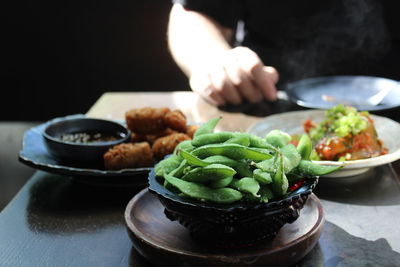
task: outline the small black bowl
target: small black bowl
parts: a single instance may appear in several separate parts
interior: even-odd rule
[[[113,121],[93,118],[70,118],[66,118],[50,121],[44,130],[43,134],[45,146],[50,154],[57,159],[64,162],[70,162],[79,165],[84,165],[94,167],[98,167],[103,166],[103,155],[108,149],[120,143],[127,142],[130,138],[130,132],[126,127],[119,123]],[[99,139],[95,141],[84,141],[86,137],[92,137],[96,135],[96,137],[101,136],[108,139]],[[112,136],[112,140],[108,137]]]
[[[260,204],[251,204],[241,203],[226,205],[201,202],[188,198],[181,197],[165,188],[158,180],[153,169],[149,174],[149,191],[157,196],[164,207],[164,214],[172,221],[176,220],[190,231],[192,238],[200,244],[222,248],[234,248],[250,246],[266,240],[272,240],[276,235],[280,228],[287,223],[293,223],[299,216],[301,210],[318,182],[319,177],[305,177],[302,184],[297,188],[289,193],[285,198]]]

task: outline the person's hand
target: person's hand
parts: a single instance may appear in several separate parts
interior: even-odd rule
[[[277,91],[275,85],[279,78],[278,71],[274,68],[269,66],[265,66],[255,52],[245,47],[237,47],[232,49],[225,51],[222,56],[206,65],[196,69],[192,73],[190,79],[190,85],[193,91],[197,92],[215,105],[220,106],[228,104],[238,105],[244,101],[254,103],[266,99],[271,101],[276,100],[276,95]]]

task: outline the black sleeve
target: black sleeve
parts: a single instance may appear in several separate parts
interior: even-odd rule
[[[182,5],[185,9],[200,12],[209,16],[214,19],[223,26],[231,28],[235,28],[238,21],[240,17],[240,0],[172,0],[173,3],[178,3]]]

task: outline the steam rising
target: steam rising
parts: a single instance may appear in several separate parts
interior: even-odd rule
[[[382,9],[380,3],[374,0],[342,0],[340,1],[331,1],[331,6],[324,9],[322,13],[309,18],[306,24],[305,34],[309,37],[309,41],[299,44],[297,48],[281,46],[286,49],[284,53],[287,75],[290,80],[296,80],[309,77],[333,74],[354,74],[354,70],[364,72],[368,71],[366,62],[374,61],[385,54],[389,48],[389,35],[384,22]]]

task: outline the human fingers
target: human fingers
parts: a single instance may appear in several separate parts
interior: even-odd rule
[[[242,100],[240,95],[238,91],[230,79],[224,68],[222,66],[220,67],[216,67],[212,69],[209,73],[209,77],[212,85],[211,88],[214,90],[218,91],[219,93],[227,103],[235,105],[241,104]]]
[[[270,66],[263,66],[263,71],[267,73],[270,77],[273,83],[276,84],[279,80],[279,74],[278,72],[274,67]]]
[[[262,100],[263,96],[259,89],[255,86],[248,74],[241,68],[239,63],[236,57],[233,53],[228,53],[225,59],[224,66],[225,70],[229,78],[232,83],[237,89],[240,95],[248,101],[252,103],[258,102]]]
[[[264,97],[269,100],[273,101],[277,99],[277,90],[275,85],[278,81],[279,77],[278,73],[275,68],[268,66],[264,66],[261,68],[254,69],[253,74],[254,80],[255,82],[259,87],[263,93]]]
[[[271,67],[265,67],[261,60],[255,52],[245,47],[241,47],[238,51],[238,60],[242,68],[248,76],[252,78],[253,83],[259,88],[265,98],[269,100],[276,100],[276,95],[277,91],[275,85],[279,78],[278,73],[275,68]]]
[[[198,71],[193,73],[189,80],[192,90],[202,96],[206,100],[213,105],[218,106],[222,106],[226,104],[226,102],[222,96],[220,94],[213,86],[209,76],[207,72],[202,71]]]

